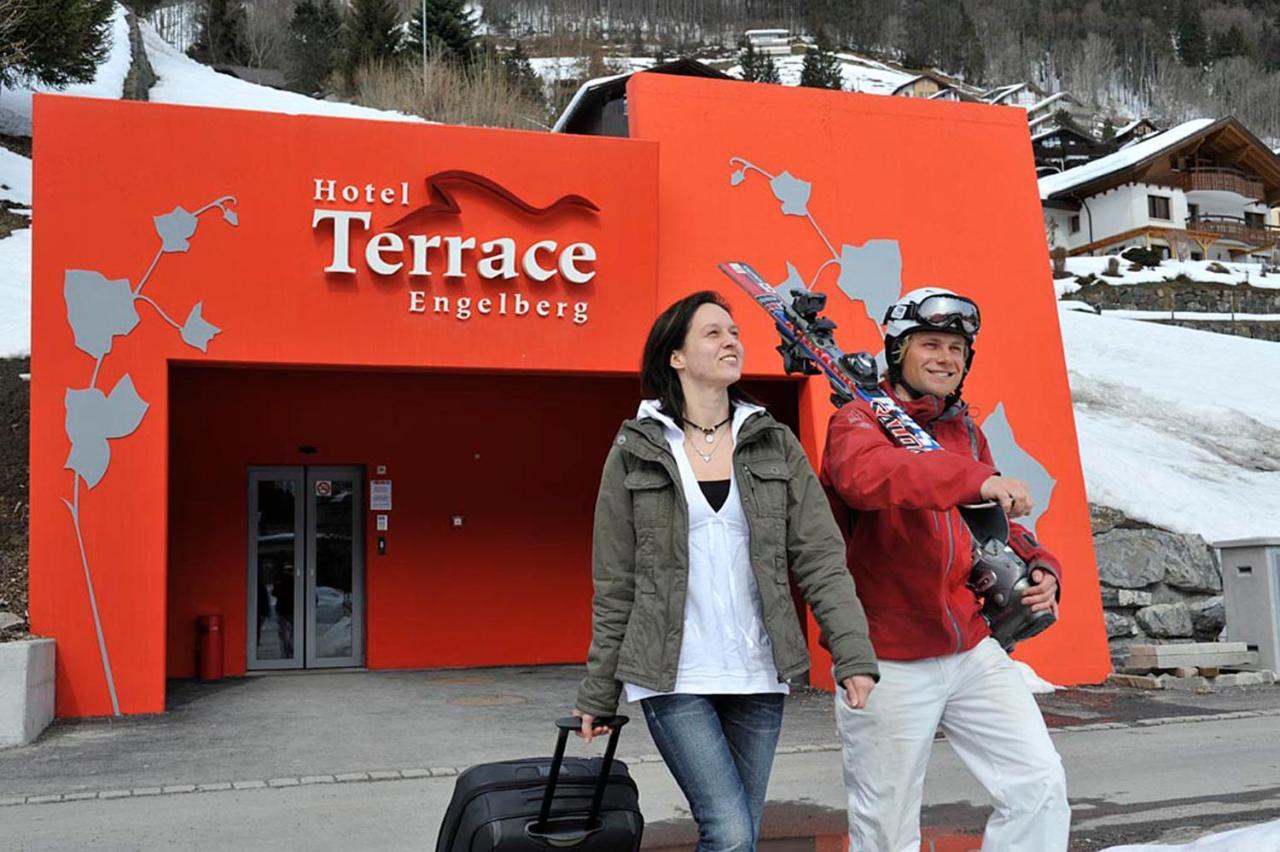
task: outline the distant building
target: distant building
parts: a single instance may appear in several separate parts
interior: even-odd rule
[[[1259,262],[1269,258],[1280,243],[1280,225],[1272,208],[1280,205],[1280,158],[1236,119],[1231,117],[1216,120],[1200,119],[1154,134],[1094,161],[1039,179],[1046,226],[1054,245],[1065,247],[1071,255],[1117,254],[1132,246],[1155,248],[1172,257],[1185,251],[1189,259]]]
[[[792,53],[790,31],[786,29],[753,29],[744,32],[744,37],[754,50],[758,53],[771,56],[788,55]]]

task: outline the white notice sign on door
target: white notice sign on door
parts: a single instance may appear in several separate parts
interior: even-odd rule
[[[392,480],[370,480],[370,511],[388,511],[392,509]]]

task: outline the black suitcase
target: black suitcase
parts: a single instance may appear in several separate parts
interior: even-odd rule
[[[437,839],[436,852],[525,852],[529,850],[572,849],[581,852],[637,852],[644,830],[637,789],[623,761],[613,759],[620,731],[629,719],[623,715],[597,721],[613,728],[603,758],[564,758],[568,735],[581,727],[581,719],[566,716],[555,723],[559,730],[554,756],[477,765],[460,774]]]

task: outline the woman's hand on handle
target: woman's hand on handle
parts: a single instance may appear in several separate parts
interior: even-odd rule
[[[871,692],[875,686],[875,680],[867,675],[854,675],[843,680],[841,684],[845,691],[845,702],[852,709],[861,709],[865,708]]]
[[[594,736],[604,736],[612,733],[612,729],[606,726],[596,725],[594,716],[575,708],[572,712],[572,716],[579,717],[582,721],[582,727],[576,734],[588,744]]]

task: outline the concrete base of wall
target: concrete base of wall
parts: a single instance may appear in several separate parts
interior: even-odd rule
[[[23,745],[33,742],[54,718],[55,640],[43,638],[4,643],[0,643],[0,747]]]

